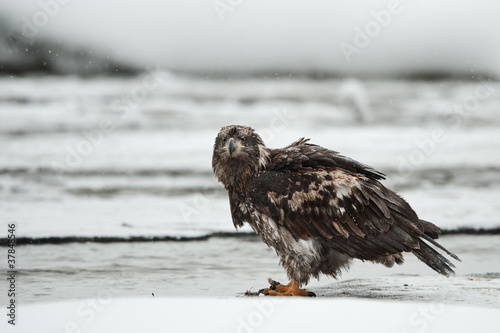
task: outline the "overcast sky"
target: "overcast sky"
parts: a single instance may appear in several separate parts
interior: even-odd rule
[[[45,38],[77,46],[139,66],[160,66],[176,70],[253,71],[320,71],[348,74],[387,74],[420,71],[428,72],[445,71],[460,73],[476,72],[500,74],[500,0],[466,1],[448,0],[382,1],[256,0],[155,1],[151,0],[26,0],[16,2],[10,0],[0,0],[0,12],[10,24],[34,38]]]

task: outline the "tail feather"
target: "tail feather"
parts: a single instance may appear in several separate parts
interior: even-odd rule
[[[461,262],[461,259],[453,253],[448,250],[436,241],[441,233],[441,229],[434,224],[428,221],[420,220],[420,224],[423,228],[424,234],[419,241],[420,249],[414,250],[413,253],[422,261],[435,271],[446,276],[454,275],[453,269],[455,266],[446,258],[430,246],[424,240],[446,253],[454,259]]]
[[[441,233],[442,232],[440,228],[434,224],[428,221],[420,219],[419,221],[424,230],[424,233],[429,236],[433,239],[437,239]]]
[[[456,255],[445,248],[440,244],[426,234],[425,235],[424,233],[423,238],[428,241],[435,246],[444,251],[453,258],[458,261],[461,262],[461,259]]]
[[[420,248],[412,251],[415,256],[431,268],[440,274],[448,277],[455,274],[454,270],[455,266],[446,258],[422,240],[419,241]],[[441,245],[437,246],[441,249],[443,249]],[[433,241],[434,243],[438,244]],[[448,251],[445,252],[449,253]],[[456,257],[455,255],[452,256]]]

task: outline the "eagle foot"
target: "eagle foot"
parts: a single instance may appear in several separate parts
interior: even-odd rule
[[[271,287],[259,290],[258,294],[263,294],[267,296],[303,296],[316,297],[316,294],[299,288],[299,284],[292,279],[289,284],[283,285],[280,283],[269,278],[268,281]]]

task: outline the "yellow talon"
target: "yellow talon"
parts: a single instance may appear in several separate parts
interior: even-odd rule
[[[271,279],[269,279],[270,286],[271,287],[259,290],[259,294],[261,293],[267,296],[308,296],[313,297],[317,296],[312,292],[309,292],[300,288],[298,283],[295,280],[291,279],[290,283],[286,285],[283,285]]]

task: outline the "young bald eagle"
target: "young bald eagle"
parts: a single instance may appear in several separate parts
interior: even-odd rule
[[[271,287],[258,291],[268,295],[287,295],[314,296],[299,287],[303,284],[307,284],[311,276],[318,278],[320,272],[337,278],[342,268],[347,268],[351,259],[367,260],[383,264],[388,267],[403,263],[402,252],[410,252],[438,273],[447,276],[454,273],[451,262],[429,245],[429,243],[445,252],[456,260],[461,260],[436,242],[441,231],[436,225],[420,219],[405,200],[379,182],[385,175],[375,169],[328,149],[310,143],[303,138],[282,149],[269,149],[251,127],[236,125],[222,127],[215,140],[212,163],[213,171],[228,192],[233,223],[237,229],[247,223],[268,246],[274,248],[291,281],[287,286],[271,282]]]

